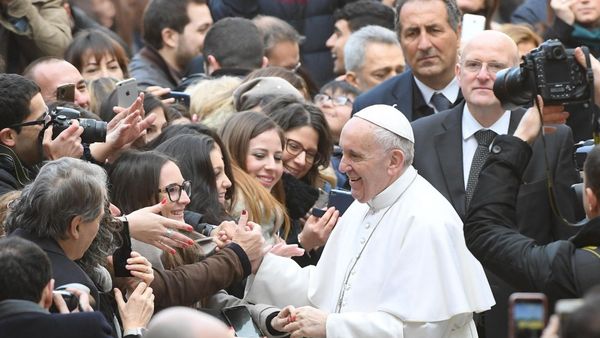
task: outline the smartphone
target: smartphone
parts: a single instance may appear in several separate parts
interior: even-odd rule
[[[542,333],[547,321],[547,299],[545,295],[541,293],[513,293],[509,298],[509,338],[532,338],[541,337]]]
[[[174,98],[175,99],[175,103],[180,104],[184,106],[189,109],[190,105],[190,95],[186,93],[182,92],[172,91],[166,95],[170,98]]]
[[[327,207],[328,208],[333,206],[338,210],[341,217],[343,214],[354,201],[354,199],[350,191],[338,189],[332,189],[329,194],[329,197]],[[312,214],[317,217],[322,217],[326,210],[317,208],[312,208]]]
[[[123,228],[120,233],[122,245],[114,251],[113,256],[113,266],[115,277],[130,277],[132,276],[130,271],[126,269],[127,261],[131,256],[131,240],[129,230],[128,222],[124,221],[123,223]]]
[[[74,102],[75,100],[75,84],[73,83],[67,83],[69,84],[64,84],[57,87],[57,91],[56,95],[57,101]]]
[[[473,37],[475,35],[480,32],[485,30],[486,19],[483,15],[464,14],[462,19],[461,38],[461,44],[463,44]]]
[[[566,324],[571,313],[577,310],[584,305],[584,299],[562,299],[558,300],[555,306],[555,314],[559,316],[560,325],[559,325],[561,332],[566,328]],[[565,336],[564,333],[561,333],[561,337]]]
[[[256,325],[253,321],[250,313],[248,309],[244,306],[236,306],[234,307],[224,308],[222,312],[229,325],[234,329],[236,337],[246,337],[250,338],[259,337],[263,337],[264,335],[261,331]]]
[[[135,78],[131,78],[117,82],[116,87],[118,99],[118,106],[121,107],[126,108],[130,106],[134,103],[137,98],[139,93],[138,90],[137,83]]]

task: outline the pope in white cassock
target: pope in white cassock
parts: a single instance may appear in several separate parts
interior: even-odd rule
[[[463,224],[451,204],[412,168],[414,141],[412,129],[404,115],[391,106],[373,105],[355,114],[343,128],[340,141],[343,157],[339,166],[348,176],[355,201],[345,213],[333,231],[317,266],[299,267],[293,260],[269,254],[265,256],[255,276],[249,277],[246,299],[252,302],[273,304],[281,307],[290,306],[281,311],[278,318],[286,323],[284,330],[292,333],[292,337],[478,337],[471,315],[490,309],[495,303],[482,267],[467,249],[463,235]]]

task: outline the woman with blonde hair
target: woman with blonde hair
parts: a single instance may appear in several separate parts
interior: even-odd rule
[[[191,101],[190,104],[190,116],[197,116],[197,121],[202,123],[212,128],[216,129],[220,128],[230,115],[235,112],[233,101],[233,92],[240,84],[242,80],[236,77],[224,76],[219,78],[202,80],[195,85],[187,89],[186,93],[190,94]]]

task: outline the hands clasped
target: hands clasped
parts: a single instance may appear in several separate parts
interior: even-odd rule
[[[282,332],[287,332],[291,334],[291,338],[309,337],[316,338],[322,338],[326,337],[326,322],[329,314],[321,310],[308,306],[297,308],[292,306],[288,306],[281,310],[278,316],[274,317],[271,322],[271,326],[276,330]]]

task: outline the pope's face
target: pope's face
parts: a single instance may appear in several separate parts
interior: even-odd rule
[[[392,180],[392,176],[387,169],[389,161],[389,154],[382,149],[373,136],[374,125],[360,118],[351,118],[342,130],[340,141],[340,145],[343,151],[343,155],[339,167],[340,171],[347,174],[351,188],[352,196],[361,203],[367,202],[381,192],[391,184]]]

